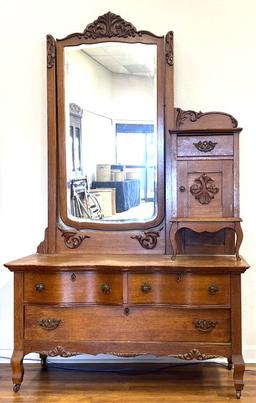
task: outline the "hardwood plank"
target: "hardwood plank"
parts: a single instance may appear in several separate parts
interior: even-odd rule
[[[26,373],[23,385],[17,395],[12,391],[10,366],[6,364],[0,364],[0,374],[1,386],[0,403],[19,402],[33,403],[37,402],[52,403],[56,402],[85,403],[155,403],[159,401],[163,403],[178,402],[194,403],[205,402],[227,402],[234,401],[235,397],[233,385],[232,372],[223,367],[216,364],[203,363],[191,365],[182,365],[167,369],[158,370],[169,366],[165,364],[114,364],[103,365],[87,364],[75,365],[76,371],[68,371],[68,364],[57,364],[65,370],[56,369],[40,370],[39,364],[25,364]],[[255,403],[256,387],[256,373],[245,372],[245,388],[242,394],[242,400],[251,403]],[[107,372],[82,372],[82,370],[108,370],[124,371],[125,368],[137,368],[136,372],[126,374],[123,372],[119,373]],[[256,365],[251,365],[246,368],[256,371]],[[74,365],[69,364],[70,370]]]

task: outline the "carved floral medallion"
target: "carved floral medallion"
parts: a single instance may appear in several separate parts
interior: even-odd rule
[[[191,194],[198,200],[200,204],[209,204],[212,199],[214,199],[214,195],[218,193],[220,188],[216,187],[215,181],[211,178],[205,173],[204,172],[201,176],[195,179],[193,184],[191,185],[190,190]]]

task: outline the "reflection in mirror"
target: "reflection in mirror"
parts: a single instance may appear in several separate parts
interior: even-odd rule
[[[117,43],[106,42],[99,44],[70,47],[65,48],[65,99],[66,119],[67,205],[69,218],[76,221],[133,222],[144,222],[152,220],[157,215],[157,183],[157,98],[156,45]]]

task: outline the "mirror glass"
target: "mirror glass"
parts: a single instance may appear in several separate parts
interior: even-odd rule
[[[65,105],[66,127],[66,156],[67,216],[74,221],[133,222],[150,222],[157,214],[157,57],[157,46],[152,44],[140,44],[105,42],[106,43],[84,45],[65,48]]]

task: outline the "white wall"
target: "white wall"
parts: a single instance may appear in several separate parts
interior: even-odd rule
[[[157,107],[155,93],[154,79],[150,77],[117,74],[113,74],[113,116],[115,120],[125,122],[131,121],[131,122],[136,122],[155,123]]]
[[[66,78],[65,95],[68,101],[66,106],[67,128],[69,125],[69,103],[76,103],[83,109],[82,128],[82,158],[83,174],[87,175],[89,181],[95,180],[96,166],[99,163],[112,164],[115,160],[115,135],[112,117],[112,97],[112,73],[84,53],[73,48],[66,52]]]
[[[256,96],[256,26],[255,22],[256,4],[255,0],[132,0],[124,2],[117,0],[102,1],[76,0],[71,1],[63,0],[12,0],[6,1],[0,0],[1,16],[0,26],[1,56],[0,72],[1,122],[0,158],[1,170],[0,178],[1,246],[0,262],[3,262],[35,252],[37,245],[42,239],[47,220],[47,190],[46,177],[47,173],[46,152],[46,74],[45,35],[49,33],[60,38],[71,32],[83,31],[85,25],[110,10],[130,21],[139,29],[147,29],[159,35],[173,29],[175,36],[175,104],[183,109],[227,111],[234,115],[244,129],[241,136],[241,214],[243,218],[244,240],[241,251],[253,268],[243,275],[243,338],[245,359],[256,361],[256,306],[255,302],[256,276],[255,268],[256,262],[255,187],[254,183],[256,138],[255,102]],[[0,316],[1,330],[0,349],[11,349],[13,341],[12,322],[12,275],[6,270],[0,270]]]

